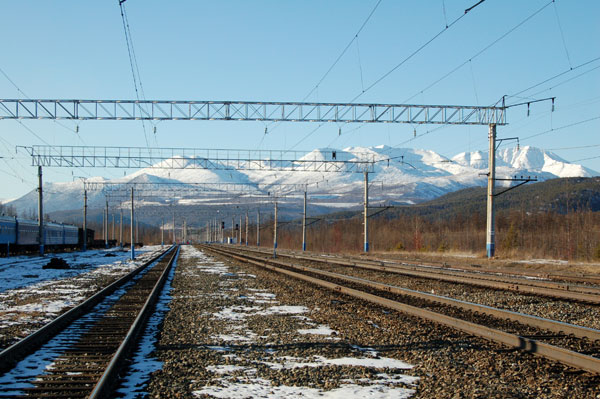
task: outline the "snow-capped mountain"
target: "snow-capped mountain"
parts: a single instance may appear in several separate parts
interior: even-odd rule
[[[369,175],[371,203],[415,203],[425,201],[462,188],[485,185],[488,165],[488,153],[479,151],[460,153],[450,159],[428,150],[376,146],[372,147],[351,147],[340,150],[329,148],[317,149],[294,161],[279,161],[265,159],[262,163],[240,164],[241,168],[233,167],[225,162],[213,162],[210,170],[197,161],[178,158],[169,159],[121,178],[110,180],[98,177],[87,180],[101,183],[144,183],[145,196],[139,193],[138,204],[157,205],[176,203],[180,205],[221,204],[230,202],[233,195],[241,202],[243,197],[230,191],[246,187],[245,194],[250,194],[247,201],[258,201],[258,194],[266,196],[280,195],[282,202],[300,202],[299,191],[294,194],[290,188],[282,189],[279,185],[306,185],[311,204],[326,209],[358,206],[362,203],[364,176],[359,167],[354,172],[336,173],[324,172],[323,166],[346,160],[367,160],[375,162]],[[499,149],[496,160],[496,174],[498,178],[517,176],[535,176],[540,180],[561,177],[592,177],[599,173],[579,165],[569,163],[553,153],[537,148],[528,147]],[[46,212],[81,209],[83,201],[83,187],[82,182],[44,183],[44,206]],[[9,203],[21,211],[34,211],[37,207],[37,194],[35,189],[26,195]],[[105,202],[105,194],[97,190],[88,192],[88,207],[101,208]],[[191,186],[197,183],[213,183],[213,187],[199,191]],[[175,161],[181,165],[181,169],[163,169]],[[177,183],[177,189],[169,188],[167,183]],[[265,170],[265,166],[277,166],[276,170]]]

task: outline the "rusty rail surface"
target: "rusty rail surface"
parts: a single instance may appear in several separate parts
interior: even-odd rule
[[[4,397],[3,392],[10,391],[9,397],[21,396],[32,397],[107,397],[117,378],[116,373],[124,356],[130,350],[158,295],[178,254],[178,248],[170,247],[169,249],[115,282],[62,316],[69,315],[60,320],[57,319],[18,343],[6,349],[2,354],[14,365],[15,361],[23,357],[25,352],[32,353],[43,343],[47,342],[61,330],[88,313],[94,312],[95,307],[106,297],[131,280],[145,268],[154,263],[156,264],[129,287],[123,295],[114,302],[106,312],[97,314],[92,322],[81,329],[80,336],[68,340],[59,350],[60,354],[44,372],[27,382],[34,386],[17,388],[3,387],[0,391],[0,397]],[[14,391],[24,392],[15,396]],[[171,252],[170,259],[165,255]]]
[[[326,257],[315,255],[300,255],[284,253],[280,251],[277,256],[341,266],[354,267],[370,270],[380,271],[422,278],[432,279],[463,284],[467,284],[481,287],[505,290],[523,293],[584,302],[596,304],[600,304],[600,287],[568,284],[550,281],[536,280],[529,278],[520,278],[472,272],[450,271],[428,266],[406,265],[401,263],[366,260],[352,260],[340,258]],[[251,251],[272,256],[272,252],[253,248]]]
[[[434,322],[449,326],[473,335],[477,336],[534,354],[573,367],[595,373],[600,374],[600,359],[598,358],[536,340],[453,317],[422,308],[406,304],[374,294],[300,273],[305,272],[370,287],[376,289],[426,300],[471,311],[490,315],[494,317],[508,319],[544,330],[564,333],[597,341],[600,337],[600,331],[528,315],[493,308],[486,306],[401,288],[357,278],[311,268],[306,266],[299,266],[275,260],[255,257],[241,253],[240,249],[232,249],[216,248],[212,246],[203,246],[208,251],[245,262],[287,275],[392,309]]]

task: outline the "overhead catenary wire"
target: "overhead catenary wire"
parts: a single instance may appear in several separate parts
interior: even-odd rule
[[[557,23],[562,40],[563,45],[568,63],[571,69],[572,69],[572,65],[568,49],[566,43],[564,34],[560,20],[557,8],[556,3],[557,2],[553,1],[554,9],[556,17]]]
[[[505,96],[508,97],[515,97],[520,95],[532,89],[542,85],[559,77],[566,74],[576,70],[580,68],[600,60],[600,56],[563,71],[529,87],[513,94]]]
[[[405,103],[409,101],[433,87],[453,74],[464,66],[472,62],[472,60],[478,57],[499,42],[544,10],[546,8],[552,4],[553,0],[551,0],[531,14],[507,31],[493,41],[471,56],[466,60],[452,69],[448,72],[428,85],[423,89],[403,101]]]
[[[129,59],[136,97],[137,100],[140,101],[140,95],[139,91],[143,88],[140,82],[140,90],[138,90],[139,68],[138,71],[138,75],[136,76],[137,63],[135,60],[135,56],[133,52],[133,41],[132,43],[130,32],[128,20],[127,20],[123,4],[127,0],[118,0],[121,13],[122,20]],[[144,119],[141,120],[142,124],[143,130],[146,147],[149,147],[149,144]],[[141,111],[141,105],[137,105],[140,107]]]
[[[351,104],[355,101],[368,91],[385,79],[400,67],[420,52],[444,33],[463,18],[471,11],[478,6],[486,0],[481,0],[475,4],[467,9],[466,9],[464,13],[449,24],[443,29],[415,50],[392,68],[387,72],[377,79],[370,85],[360,93],[353,98],[350,102]]]
[[[476,7],[483,3],[486,0],[479,0],[477,3],[465,10],[463,14],[454,20],[443,29],[432,37],[402,60],[401,62],[397,64],[390,70],[377,79],[370,85],[366,88],[362,89],[361,93],[360,93],[348,102],[353,103],[365,93],[385,79],[400,67],[420,52],[444,33],[463,18]],[[324,123],[321,123],[290,148],[290,150],[296,147],[311,136],[322,127]],[[353,38],[344,51],[344,53],[351,44],[352,44]]]

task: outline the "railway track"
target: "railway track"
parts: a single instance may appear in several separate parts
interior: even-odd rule
[[[346,275],[317,269],[286,260],[269,259],[254,252],[242,250],[238,248],[205,246],[206,251],[287,275],[345,294],[438,323],[514,348],[538,355],[574,368],[600,374],[600,330],[577,326],[525,314],[504,310],[416,291]]]
[[[0,377],[0,397],[42,397],[69,398],[84,397],[95,398],[106,397],[117,379],[117,373],[125,357],[131,349],[137,335],[144,324],[178,254],[178,247],[171,247],[158,259],[151,260],[31,335],[0,353],[0,363],[3,373]]]
[[[473,271],[457,270],[448,270],[447,268],[383,261],[348,259],[315,255],[302,255],[284,252],[280,252],[276,255],[281,258],[289,258],[301,261],[317,262],[330,265],[351,267],[398,274],[408,276],[476,286],[555,298],[596,304],[600,304],[600,286],[576,284],[539,279],[533,279],[529,277],[518,277]],[[252,248],[244,250],[268,256],[272,255],[271,251]]]

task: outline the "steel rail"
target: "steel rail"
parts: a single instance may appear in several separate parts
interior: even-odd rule
[[[95,399],[108,397],[111,389],[115,383],[120,366],[132,347],[136,343],[136,339],[140,331],[147,319],[153,306],[154,306],[171,269],[179,253],[179,247],[177,247],[168,263],[153,288],[151,292],[130,328],[125,338],[111,359],[108,365],[89,396],[89,399]]]
[[[569,366],[595,373],[600,375],[600,359],[555,346],[532,339],[513,334],[434,312],[429,310],[405,304],[352,288],[346,287],[336,283],[330,282],[272,265],[273,261],[254,260],[246,256],[234,254],[214,248],[208,247],[208,250],[223,255],[273,271],[277,272],[357,298],[423,319],[448,326],[473,335],[555,361],[562,363]]]
[[[515,279],[512,281],[505,281],[500,278],[496,279],[487,279],[480,276],[464,277],[459,275],[436,271],[423,270],[413,266],[371,264],[367,262],[349,260],[324,258],[319,256],[297,255],[290,255],[280,252],[278,255],[291,257],[300,260],[314,261],[329,264],[352,267],[357,267],[369,270],[381,271],[410,276],[471,285],[489,288],[505,290],[534,295],[540,295],[563,299],[581,301],[596,304],[600,304],[600,291],[594,287],[578,286],[583,288],[578,290],[577,286],[555,283],[548,283],[555,286],[545,286],[539,282],[532,280],[523,280]],[[258,252],[267,253],[259,250]]]
[[[579,338],[586,338],[591,340],[600,341],[600,330],[535,316],[475,303],[400,287],[361,278],[313,268],[307,266],[295,265],[285,262],[252,257],[253,260],[262,261],[275,265],[279,265],[314,274],[344,281],[346,282],[358,284],[379,290],[424,300],[457,308],[476,313],[486,314],[501,319],[506,319],[537,328],[559,333],[569,334]],[[231,251],[221,248],[223,252],[235,254],[244,252],[243,250]],[[244,256],[250,257],[244,253]]]
[[[99,303],[118,288],[129,281],[143,270],[166,254],[172,249],[168,247],[165,251],[153,257],[148,261],[126,275],[120,278],[96,293],[84,301],[24,338],[0,352],[0,372],[4,372],[10,368],[28,354],[32,353],[38,348],[65,328],[75,320],[83,315]]]

